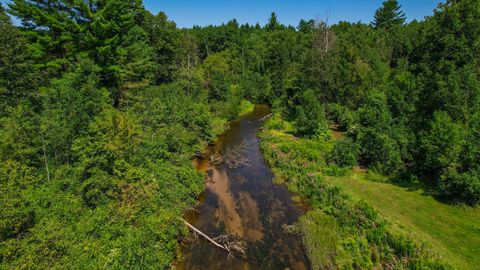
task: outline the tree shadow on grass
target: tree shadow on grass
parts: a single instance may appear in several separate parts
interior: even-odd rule
[[[411,174],[403,174],[398,176],[389,178],[389,183],[390,183],[396,186],[401,187],[409,191],[421,191],[421,196],[429,196],[433,198],[440,203],[455,206],[469,206],[452,198],[449,198],[444,196],[440,196],[436,187],[435,184],[429,181],[421,181],[418,177]]]

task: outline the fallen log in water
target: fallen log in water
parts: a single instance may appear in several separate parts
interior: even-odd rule
[[[263,121],[269,118],[274,114],[272,113],[269,114],[260,119],[259,121]]]
[[[216,156],[210,156],[210,163],[214,165],[225,164],[229,169],[234,169],[246,166],[249,167],[251,163],[247,156],[248,142],[243,141],[238,145],[230,149],[226,150],[224,154],[223,152],[220,157]]]
[[[182,219],[183,222],[193,231],[207,240],[217,247],[222,249],[230,253],[230,249],[226,246],[218,243],[214,240],[196,228],[192,225],[190,224],[186,221]]]

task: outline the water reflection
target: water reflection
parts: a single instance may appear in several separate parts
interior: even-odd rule
[[[256,135],[258,129],[261,125],[260,119],[269,113],[269,108],[265,106],[257,106],[253,112],[233,122],[229,131],[219,138],[217,142],[207,150],[206,158],[197,162],[198,169],[207,172],[206,189],[195,212],[187,215],[187,220],[197,228],[212,237],[223,235],[231,235],[241,239],[245,250],[245,256],[231,256],[202,239],[185,241],[182,252],[185,260],[176,268],[184,269],[307,269],[307,263],[299,237],[284,233],[284,225],[294,224],[303,210],[291,201],[291,194],[283,187],[272,183],[272,174],[262,157],[259,147],[259,141]],[[227,156],[234,160],[225,160]]]

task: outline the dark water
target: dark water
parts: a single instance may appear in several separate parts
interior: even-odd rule
[[[235,236],[245,251],[245,255],[229,256],[227,252],[215,247],[204,239],[191,237],[184,241],[182,251],[185,260],[177,265],[178,269],[308,269],[308,265],[299,237],[284,232],[284,225],[292,225],[304,211],[302,207],[292,202],[291,195],[286,188],[272,183],[273,175],[263,159],[259,147],[259,141],[256,134],[262,123],[260,119],[269,114],[269,108],[265,106],[257,106],[253,112],[231,123],[231,129],[218,139],[215,144],[207,149],[206,159],[197,161],[197,169],[207,172],[206,188],[199,205],[194,213],[189,213],[186,218],[191,224],[213,238],[220,235],[231,235]],[[226,158],[223,163],[214,162]]]

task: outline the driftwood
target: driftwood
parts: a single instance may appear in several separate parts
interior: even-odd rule
[[[229,256],[234,256],[239,257],[240,254],[242,258],[245,254],[245,250],[241,241],[236,240],[235,237],[227,235],[222,235],[217,237],[213,239],[208,236],[202,232],[186,221],[182,219],[182,221],[196,234],[194,235],[199,235],[211,243],[215,246],[223,250],[228,252]]]
[[[246,157],[247,153],[247,149],[248,145],[243,141],[242,143],[235,147],[229,150],[224,153],[220,157],[210,156],[210,163],[214,165],[225,164],[229,168],[233,169],[238,168],[245,166],[250,166],[251,164],[250,160]]]
[[[241,246],[244,246],[240,243],[243,241],[240,241],[234,237],[229,235],[222,235],[220,236],[215,238],[216,241],[221,243],[231,252],[236,252],[239,254],[245,254],[245,249]]]
[[[274,114],[271,113],[267,115],[260,119],[259,121],[263,121],[269,118]]]
[[[196,228],[192,225],[190,224],[186,221],[182,219],[185,224],[193,231],[197,234],[201,236],[217,247],[222,249],[228,252],[230,252],[230,250],[226,245],[222,245],[218,243],[214,240]]]

